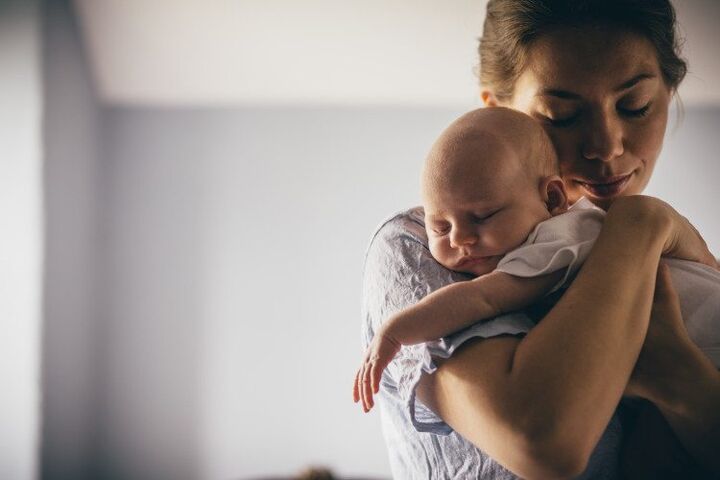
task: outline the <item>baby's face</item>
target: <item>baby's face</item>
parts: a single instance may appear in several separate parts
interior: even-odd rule
[[[475,140],[462,143],[453,150],[453,155],[467,156],[467,161],[454,159],[452,172],[426,184],[423,190],[426,228],[431,253],[436,260],[448,269],[478,276],[493,271],[503,256],[523,243],[538,223],[551,217],[546,204],[542,198],[538,182],[524,172],[516,152],[506,145],[493,145]],[[483,155],[482,161],[478,161],[478,155]]]

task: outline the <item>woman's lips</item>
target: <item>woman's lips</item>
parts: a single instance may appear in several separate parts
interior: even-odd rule
[[[575,180],[587,193],[596,198],[609,198],[617,196],[626,188],[632,176],[632,173],[626,175],[610,177],[601,179],[585,180]]]

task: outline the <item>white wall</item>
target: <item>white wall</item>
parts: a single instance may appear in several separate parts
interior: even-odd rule
[[[0,382],[3,391],[0,406],[0,478],[24,480],[34,478],[37,471],[39,413],[40,351],[42,244],[42,203],[41,82],[40,19],[37,2],[25,0],[0,1]]]
[[[99,347],[108,354],[104,427],[111,437],[110,453],[128,477],[163,478],[250,478],[255,475],[290,473],[311,462],[329,465],[341,473],[390,476],[376,414],[364,415],[350,400],[351,378],[359,356],[360,269],[368,237],[383,217],[418,202],[417,181],[420,163],[434,137],[459,111],[436,109],[263,109],[193,110],[112,108],[106,111],[108,208],[105,218],[109,238],[108,335]],[[679,130],[670,133],[651,188],[696,222],[716,251],[720,251],[720,228],[708,204],[717,203],[720,109],[689,110]]]
[[[43,360],[43,385],[41,476],[45,479],[78,479],[93,478],[92,461],[95,457],[96,383],[94,367],[102,353],[95,350],[98,325],[95,297],[101,292],[97,286],[96,258],[99,248],[96,216],[98,212],[99,125],[101,121],[75,21],[67,0],[45,0],[43,16],[44,142],[45,146],[44,179],[45,213],[45,250]]]
[[[683,116],[671,111],[671,124],[668,128],[663,149],[650,184],[644,193],[662,198],[690,220],[702,234],[716,257],[720,257],[720,224],[717,206],[720,202],[720,190],[717,186],[720,174],[720,106],[689,107]]]
[[[351,381],[360,353],[360,271],[367,240],[380,220],[393,211],[417,203],[417,169],[433,138],[457,112],[444,110],[349,109],[345,110],[166,110],[114,109],[107,111],[106,137],[108,200],[106,231],[110,242],[107,287],[110,294],[108,335],[100,346],[110,359],[106,371],[104,428],[111,437],[109,447],[118,467],[138,478],[149,471],[156,478],[236,478],[294,472],[311,462],[330,465],[342,474],[390,474],[376,414],[365,416],[351,401]]]
[[[486,0],[361,0],[351,1],[319,0],[176,0],[171,8],[159,0],[74,0],[82,21],[102,99],[112,104],[161,105],[367,105],[463,106],[478,103],[476,81],[472,70],[477,61],[476,42],[485,17]],[[681,29],[689,34],[683,48],[693,69],[679,89],[688,103],[720,102],[720,59],[714,47],[720,43],[720,3],[715,0],[674,0]]]
[[[100,467],[103,478],[189,479],[198,478],[200,448],[199,429],[200,414],[199,353],[202,323],[206,320],[200,317],[199,295],[202,284],[198,268],[200,252],[198,239],[202,233],[198,215],[200,178],[208,154],[192,145],[199,140],[186,117],[171,115],[160,117],[161,128],[142,115],[134,117],[105,111],[103,172],[101,202],[104,207],[101,227],[106,248],[101,263],[103,292],[99,307],[104,325],[97,347],[99,418]]]
[[[196,109],[96,107],[82,49],[66,2],[48,0],[45,27],[45,145],[46,273],[44,294],[42,476],[49,478],[226,479],[293,473],[309,463],[325,464],[344,475],[390,476],[377,413],[364,416],[350,400],[351,379],[359,357],[360,268],[368,237],[383,217],[417,202],[418,167],[434,137],[460,111],[440,108],[270,108]],[[40,198],[40,84],[36,8],[24,2],[23,18],[5,15],[11,3],[0,3],[0,74],[0,105],[17,105],[19,109],[0,110],[0,149],[15,155],[0,155],[1,261],[9,275],[0,276],[0,382],[13,387],[0,412],[0,478],[32,478],[37,440],[38,334],[42,221]],[[670,133],[649,192],[665,198],[697,224],[716,253],[720,253],[720,227],[710,206],[717,202],[720,107],[689,110],[679,130]],[[4,41],[13,31],[19,41]]]

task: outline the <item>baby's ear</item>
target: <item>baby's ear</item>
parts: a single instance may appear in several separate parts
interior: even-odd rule
[[[569,204],[567,194],[564,183],[560,177],[556,175],[552,175],[544,178],[541,182],[540,187],[541,196],[547,207],[550,214],[554,216],[563,213],[568,210]]]

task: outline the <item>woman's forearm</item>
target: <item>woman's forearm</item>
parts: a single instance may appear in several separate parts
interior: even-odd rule
[[[521,476],[571,476],[580,474],[608,424],[626,387],[646,335],[653,303],[656,277],[660,255],[690,249],[678,232],[686,233],[666,206],[650,199],[632,197],[617,200],[608,212],[602,231],[581,271],[555,307],[523,338],[501,337],[467,343],[439,367],[437,374],[423,377],[418,388],[419,398],[442,417],[453,429]]]
[[[517,399],[522,404],[517,410],[527,417],[526,431],[535,431],[540,438],[547,434],[563,445],[579,445],[589,454],[607,425],[625,388],[643,343],[649,321],[658,262],[664,246],[665,227],[636,210],[610,209],[604,228],[583,268],[569,289],[555,307],[527,336],[516,348],[511,374],[524,398]]]

